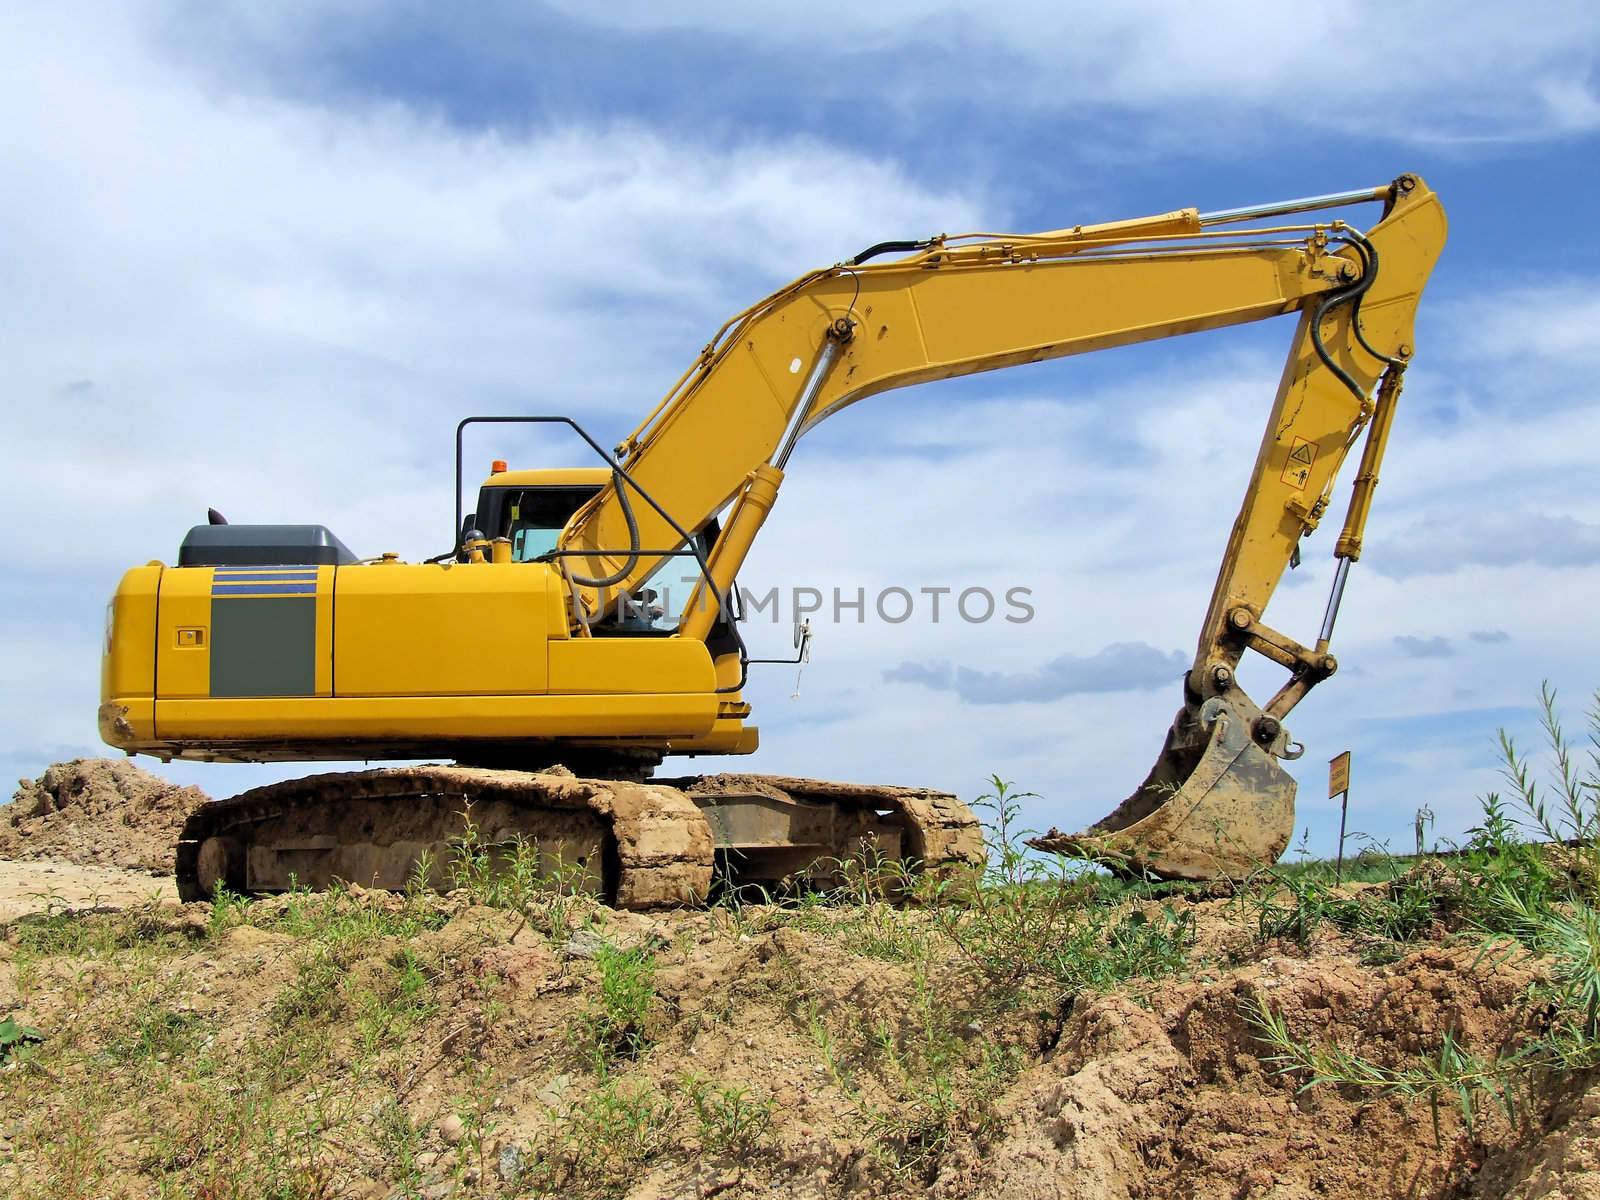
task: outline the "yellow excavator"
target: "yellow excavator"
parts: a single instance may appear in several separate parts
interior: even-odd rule
[[[467,811],[484,843],[534,847],[541,870],[580,871],[588,886],[619,906],[643,908],[703,900],[717,873],[734,885],[820,875],[865,843],[927,871],[951,871],[983,860],[975,817],[948,792],[752,775],[653,778],[665,755],[750,754],[758,741],[743,694],[752,660],[741,635],[735,578],[771,509],[802,435],[842,408],[892,388],[1294,314],[1295,334],[1183,686],[1183,702],[1149,778],[1107,818],[1078,835],[1050,831],[1034,844],[1166,878],[1235,876],[1280,856],[1293,829],[1294,782],[1278,762],[1301,754],[1283,721],[1310,689],[1337,669],[1330,644],[1350,565],[1356,560],[1413,342],[1415,306],[1447,234],[1443,205],[1418,177],[1405,174],[1384,186],[1210,213],[1193,210],[1024,235],[977,233],[874,245],[851,260],[806,274],[728,320],[641,425],[610,453],[569,417],[471,417],[456,428],[457,509],[449,551],[427,562],[358,558],[323,526],[230,525],[217,514],[183,538],[176,567],[153,563],[126,572],[109,606],[98,725],[106,742],[132,753],[209,761],[452,759],[454,763],[326,773],[255,789],[197,811],[177,847],[180,893],[198,899],[222,884],[250,893],[347,881],[401,888],[421,861],[441,870]],[[1265,623],[1268,600],[1329,508],[1337,472],[1364,435],[1325,615],[1310,645]],[[514,470],[497,461],[469,515],[461,514],[463,430],[482,422],[529,422],[570,432],[595,456],[590,468]],[[1237,667],[1247,650],[1281,664],[1289,678],[1263,707],[1240,690]],[[695,581],[681,612],[665,612],[659,582],[673,563]],[[1364,231],[1331,211],[1370,202],[1382,216]]]

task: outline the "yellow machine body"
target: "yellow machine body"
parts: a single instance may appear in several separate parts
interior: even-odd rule
[[[758,737],[736,697],[716,694],[713,663],[703,640],[573,637],[568,585],[558,568],[547,562],[498,562],[478,561],[408,564],[391,559],[342,565],[169,567],[155,562],[126,572],[110,604],[102,678],[101,735],[108,743],[129,751],[212,761],[375,759],[533,755],[549,743],[727,753],[752,751]],[[603,468],[500,471],[483,481],[487,488],[599,487],[611,477]]]

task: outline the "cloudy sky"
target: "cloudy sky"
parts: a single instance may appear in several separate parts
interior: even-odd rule
[[[1494,780],[1496,728],[1532,739],[1540,681],[1559,687],[1575,725],[1600,679],[1600,544],[1596,162],[1600,160],[1600,9],[1590,3],[1333,5],[1312,21],[1296,6],[925,2],[820,7],[737,3],[195,3],[9,5],[0,10],[0,491],[7,515],[0,532],[0,770],[25,776],[62,757],[93,753],[102,605],[125,566],[174,555],[182,532],[214,505],[236,521],[325,522],[358,552],[429,556],[449,543],[452,423],[466,413],[570,412],[609,444],[636,424],[725,317],[793,276],[878,241],[967,228],[1035,230],[1196,206],[1210,209],[1426,176],[1450,209],[1452,238],[1430,288],[1364,559],[1354,570],[1336,644],[1344,669],[1296,711],[1302,825],[1316,850],[1332,850],[1338,815],[1324,799],[1326,759],[1355,751],[1351,827],[1408,847],[1414,810],[1427,804],[1442,836],[1459,836]],[[1137,784],[1160,745],[1291,331],[1286,320],[884,395],[809,435],[743,582],[752,588],[1031,588],[1031,622],[823,620],[806,671],[769,666],[751,688],[765,742],[756,769],[944,786],[972,798],[993,772],[1039,794],[1025,814],[1033,824],[1086,825]],[[1326,594],[1336,520],[1328,522],[1270,611],[1273,624],[1310,641]],[[560,439],[492,434],[470,446],[474,464],[581,462]],[[295,768],[158,767],[222,795]],[[756,652],[782,652],[788,628],[756,623]],[[1245,681],[1263,701],[1279,680],[1260,669]]]

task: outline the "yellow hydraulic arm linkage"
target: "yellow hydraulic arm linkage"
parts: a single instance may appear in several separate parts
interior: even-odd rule
[[[1329,644],[1349,565],[1359,557],[1363,530],[1405,368],[1414,350],[1414,308],[1447,234],[1444,208],[1419,177],[1406,175],[1383,187],[1207,214],[1188,209],[1141,219],[1025,235],[969,234],[875,247],[853,261],[809,273],[730,320],[617,454],[627,470],[573,516],[560,541],[580,620],[600,618],[615,592],[632,593],[668,560],[643,548],[670,549],[683,541],[652,506],[635,503],[630,480],[691,533],[729,508],[707,560],[713,587],[698,586],[683,612],[678,635],[702,640],[775,499],[797,440],[821,420],[862,399],[891,388],[1297,313],[1298,324],[1241,507],[1227,543],[1178,716],[1147,782],[1105,819],[1081,835],[1047,834],[1036,845],[1084,853],[1164,876],[1198,878],[1237,873],[1281,855],[1293,828],[1294,781],[1275,761],[1299,756],[1282,721],[1309,689],[1337,669]],[[1366,439],[1344,528],[1334,549],[1338,565],[1322,629],[1309,646],[1265,624],[1265,608],[1300,542],[1324,517],[1338,470],[1365,430]],[[1248,648],[1286,667],[1290,679],[1263,708],[1237,686],[1237,663]],[[1383,218],[1364,232],[1336,218],[1306,224],[1291,216],[1366,202],[1382,203]],[[743,681],[743,662],[731,651],[717,659],[718,684],[731,691]],[[895,250],[905,257],[868,261]]]

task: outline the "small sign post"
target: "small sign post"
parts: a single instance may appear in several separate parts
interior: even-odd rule
[[[1342,864],[1345,839],[1351,764],[1351,751],[1345,751],[1329,761],[1329,800],[1337,797],[1341,799],[1341,820],[1336,865],[1336,886],[1342,883]]]

